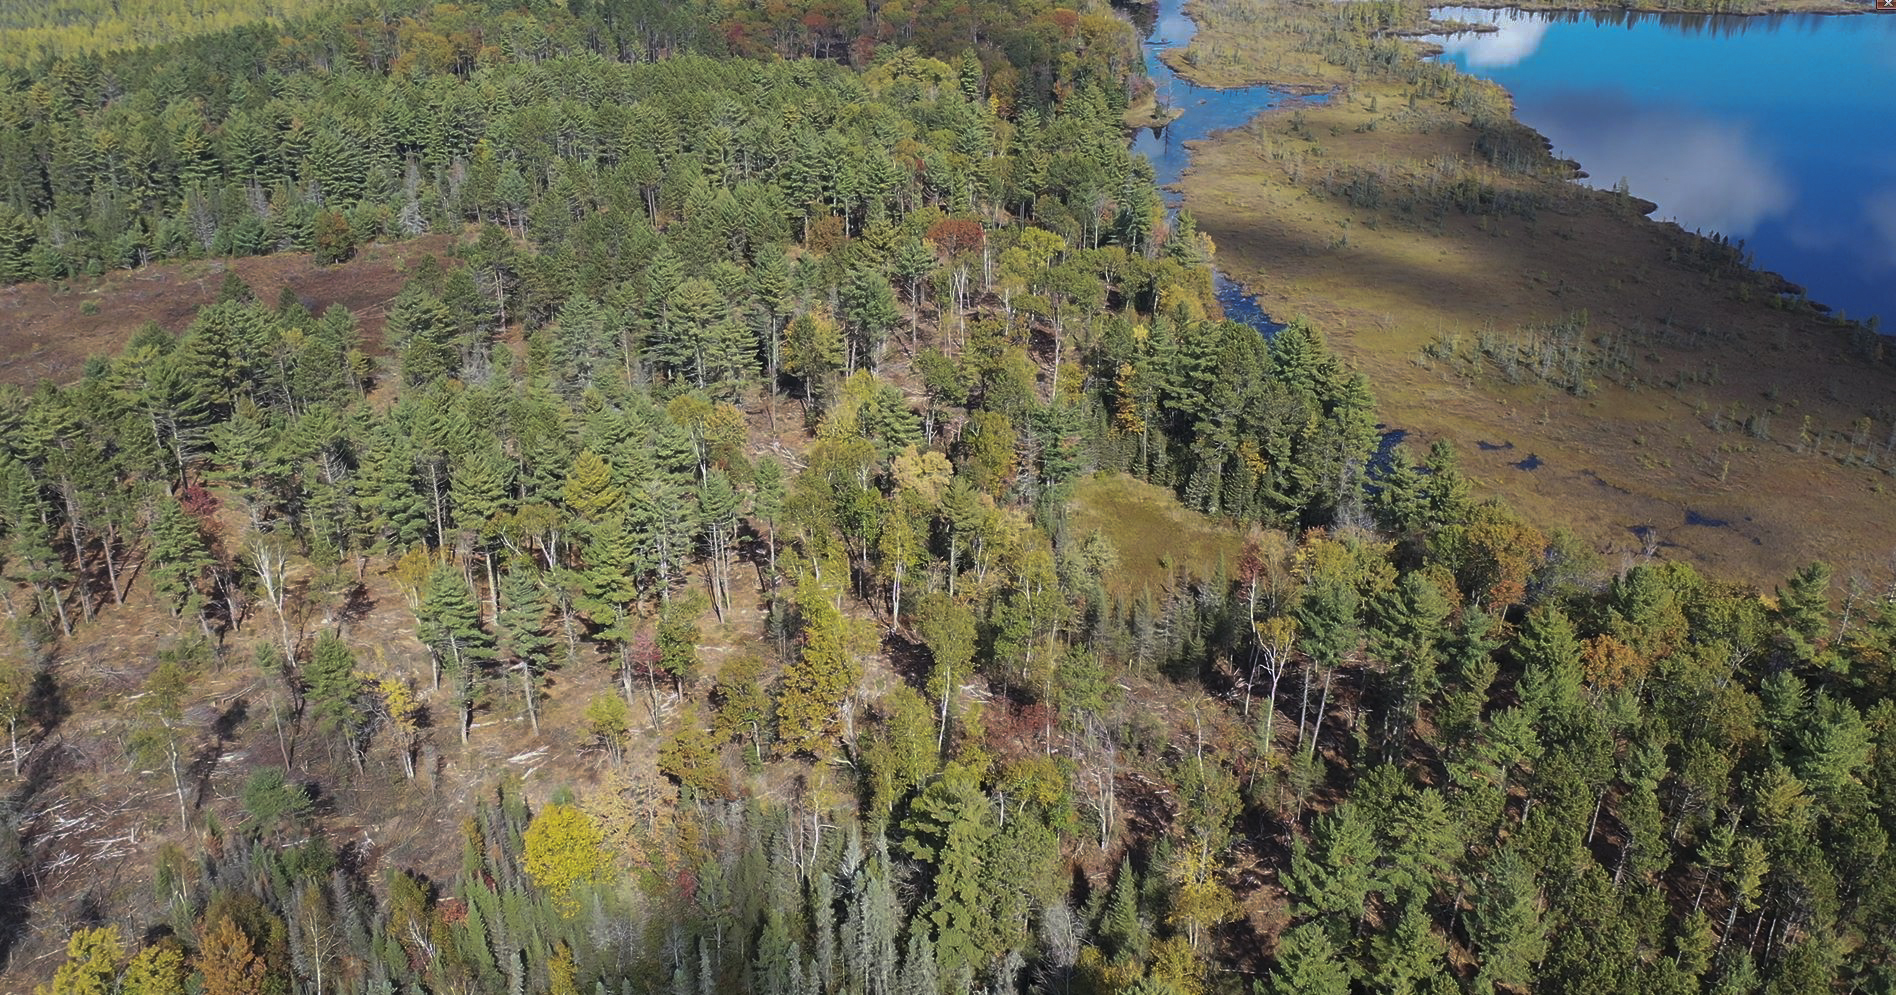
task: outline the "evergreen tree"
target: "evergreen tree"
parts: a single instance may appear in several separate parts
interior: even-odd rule
[[[1318,923],[1305,923],[1286,932],[1279,941],[1274,965],[1263,988],[1269,995],[1347,995],[1350,991],[1350,973],[1328,933]]]
[[[307,698],[309,713],[321,731],[341,737],[353,749],[358,729],[362,726],[360,697],[363,690],[363,681],[357,673],[355,656],[334,631],[324,631],[317,638],[309,660],[301,669],[307,686]]]
[[[503,577],[500,590],[501,608],[496,621],[501,643],[500,650],[511,663],[510,667],[519,671],[524,705],[535,734],[539,733],[538,706],[540,673],[546,662],[546,654],[552,642],[545,629],[548,607],[546,594],[539,577],[530,567],[517,565]]]
[[[806,576],[797,584],[796,603],[803,620],[801,653],[784,673],[777,700],[779,748],[783,753],[816,752],[827,740],[840,720],[839,708],[855,687],[862,671],[856,650],[860,640],[855,624],[837,609],[828,591],[812,576]]]
[[[1476,894],[1470,920],[1470,934],[1481,960],[1477,978],[1490,985],[1525,986],[1532,980],[1534,969],[1547,950],[1549,925],[1542,915],[1541,896],[1531,868],[1511,849],[1503,849],[1486,862],[1485,875]]]
[[[446,563],[440,563],[429,575],[418,614],[422,635],[438,665],[445,664],[453,684],[453,698],[457,708],[460,739],[465,745],[472,723],[473,708],[478,694],[482,663],[494,656],[493,638],[481,625],[480,614],[471,588],[461,571]]]
[[[152,523],[151,558],[154,589],[164,601],[174,617],[196,617],[202,609],[204,601],[203,582],[215,563],[206,545],[199,522],[174,499],[168,497],[160,500],[157,514]]]

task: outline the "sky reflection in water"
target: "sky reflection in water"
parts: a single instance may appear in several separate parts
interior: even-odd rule
[[[1896,16],[1827,17],[1804,15],[1749,18],[1672,15],[1555,15],[1445,8],[1437,16],[1498,24],[1498,33],[1438,38],[1447,61],[1506,86],[1515,97],[1517,116],[1550,138],[1558,155],[1580,161],[1592,185],[1608,189],[1624,178],[1634,194],[1660,204],[1655,217],[1744,240],[1761,265],[1809,288],[1811,297],[1860,317],[1875,313],[1896,322]]]

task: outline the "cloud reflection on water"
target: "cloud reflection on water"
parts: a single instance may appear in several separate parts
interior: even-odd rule
[[[1884,273],[1896,269],[1896,189],[1880,191],[1866,198],[1863,205],[1864,217],[1875,236],[1875,243],[1870,252],[1862,260],[1873,273]]]
[[[1514,66],[1533,55],[1547,34],[1550,24],[1548,18],[1508,11],[1453,8],[1437,12],[1440,17],[1471,23],[1490,23],[1496,25],[1497,31],[1439,36],[1430,39],[1444,49],[1444,55],[1460,57],[1468,66],[1476,68],[1505,68]]]
[[[1615,94],[1571,91],[1534,101],[1522,114],[1540,123],[1544,132],[1557,138],[1560,154],[1579,160],[1590,174],[1589,185],[1610,189],[1623,177],[1634,194],[1659,204],[1658,217],[1688,219],[1689,226],[1737,238],[1751,234],[1761,222],[1787,214],[1797,200],[1795,185],[1763,149],[1747,125],[1682,112],[1676,108],[1649,108]]]

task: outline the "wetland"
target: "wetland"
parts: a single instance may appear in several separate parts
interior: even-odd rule
[[[1479,485],[1532,517],[1563,518],[1608,561],[1627,561],[1659,551],[1766,583],[1819,556],[1866,575],[1885,569],[1894,551],[1884,526],[1896,512],[1896,391],[1888,339],[1805,298],[1794,274],[1777,275],[1751,266],[1752,248],[1666,219],[1678,212],[1614,176],[1600,189],[1574,179],[1588,165],[1517,118],[1510,93],[1412,39],[1440,25],[1398,5],[1253,0],[1160,4],[1150,35],[1159,93],[1184,113],[1162,133],[1139,136],[1164,181],[1182,149],[1188,163],[1176,184],[1182,203],[1219,246],[1217,261],[1248,321],[1308,316],[1376,385],[1383,416],[1421,445],[1438,438],[1456,442]],[[1477,439],[1512,444],[1506,452],[1476,447]],[[1207,95],[1212,88],[1245,87],[1233,98]],[[1536,456],[1533,473],[1518,468],[1523,452]]]

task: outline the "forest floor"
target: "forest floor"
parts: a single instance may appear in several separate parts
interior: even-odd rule
[[[407,280],[407,271],[425,255],[445,255],[457,241],[452,235],[428,235],[396,242],[365,245],[353,260],[338,265],[320,265],[310,253],[280,253],[264,256],[159,263],[137,269],[53,283],[24,283],[0,288],[0,381],[29,387],[45,379],[67,384],[81,377],[89,357],[114,355],[141,325],[151,320],[176,333],[191,323],[199,308],[215,300],[225,273],[233,268],[251,287],[261,301],[274,305],[284,286],[291,286],[314,315],[337,303],[356,313],[368,344],[377,344],[388,306]]]
[[[1306,316],[1371,380],[1383,419],[1418,444],[1449,438],[1483,492],[1501,496],[1534,522],[1568,524],[1615,568],[1655,553],[1692,560],[1720,575],[1768,586],[1815,557],[1833,561],[1842,575],[1880,584],[1896,563],[1896,544],[1887,531],[1896,503],[1896,345],[1800,300],[1778,276],[1737,268],[1696,235],[1642,216],[1643,202],[1569,182],[1570,168],[1547,158],[1541,137],[1522,126],[1512,140],[1541,160],[1533,171],[1503,171],[1484,160],[1470,118],[1397,82],[1362,81],[1288,45],[1251,44],[1258,26],[1317,16],[1295,0],[1195,3],[1200,55],[1169,53],[1182,74],[1211,85],[1280,80],[1333,87],[1328,102],[1269,111],[1249,125],[1199,144],[1181,186],[1186,204],[1219,246],[1218,262],[1276,317]],[[1457,183],[1537,206],[1527,211],[1470,214],[1450,202]],[[1543,372],[1562,355],[1577,360],[1582,376]]]

